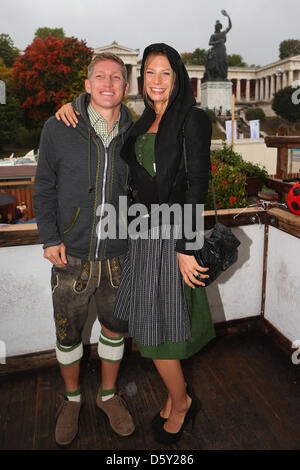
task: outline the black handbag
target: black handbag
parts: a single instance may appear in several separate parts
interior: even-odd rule
[[[212,192],[216,222],[209,237],[205,237],[202,248],[194,251],[194,255],[198,264],[203,267],[208,267],[209,269],[207,273],[210,277],[206,278],[201,278],[201,282],[204,282],[206,287],[212,283],[218,276],[238,260],[238,247],[241,243],[228,227],[218,222],[218,217],[217,213],[215,193],[212,170],[211,172]],[[187,175],[187,160],[184,134],[183,136],[183,150],[185,163],[186,177]],[[188,176],[187,178],[187,183],[189,187]],[[193,284],[197,287],[201,287],[199,285]]]

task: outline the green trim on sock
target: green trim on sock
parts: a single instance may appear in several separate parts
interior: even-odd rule
[[[111,395],[116,393],[116,388],[111,389],[109,390],[105,390],[101,388],[103,387],[100,387],[100,395],[102,396],[106,396]]]
[[[117,360],[113,360],[101,357],[100,355],[99,358],[104,361],[113,363],[117,363],[122,361],[122,359]]]
[[[74,364],[80,361],[82,359],[78,359],[70,363],[66,364],[59,361],[57,361],[59,365],[63,367],[65,366],[69,366]]]
[[[117,343],[114,343],[107,341],[100,336],[99,338],[99,342],[102,344],[112,347],[119,347],[123,345],[124,343],[124,339],[121,341]]]
[[[71,347],[66,347],[62,346],[57,340],[56,344],[57,348],[61,351],[64,352],[70,352],[77,348],[81,345],[82,341],[75,345]]]
[[[70,392],[66,390],[66,396],[69,397],[69,396],[72,397],[77,396],[81,394],[81,390],[79,386],[79,388],[73,392]]]

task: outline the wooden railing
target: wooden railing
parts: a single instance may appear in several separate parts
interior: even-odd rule
[[[296,149],[296,148],[300,149],[300,136],[268,136],[264,139],[267,147],[277,148],[277,159],[276,178],[281,179],[286,179],[288,176],[288,150],[291,149]]]
[[[300,149],[300,136],[266,136],[265,141],[266,147],[277,148],[277,158],[276,175],[268,177],[266,184],[271,188],[277,191],[280,195],[281,200],[285,201],[288,193],[295,182],[282,181],[291,178],[298,178],[300,181],[300,173],[288,173],[288,159],[289,149]]]

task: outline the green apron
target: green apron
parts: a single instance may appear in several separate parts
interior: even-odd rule
[[[144,346],[136,341],[135,342],[142,356],[153,359],[185,359],[200,351],[204,346],[216,336],[214,326],[212,320],[205,287],[201,287],[193,289],[186,284],[184,286],[185,293],[191,324],[191,337],[185,341],[181,342],[169,342],[163,343],[157,346]]]

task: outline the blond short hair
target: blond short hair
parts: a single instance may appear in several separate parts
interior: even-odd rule
[[[112,60],[119,64],[121,67],[122,75],[126,84],[127,80],[127,70],[126,66],[123,61],[120,57],[112,53],[108,52],[105,52],[94,55],[88,67],[88,78],[89,80],[92,76],[94,69],[95,66],[98,62],[108,60]]]

